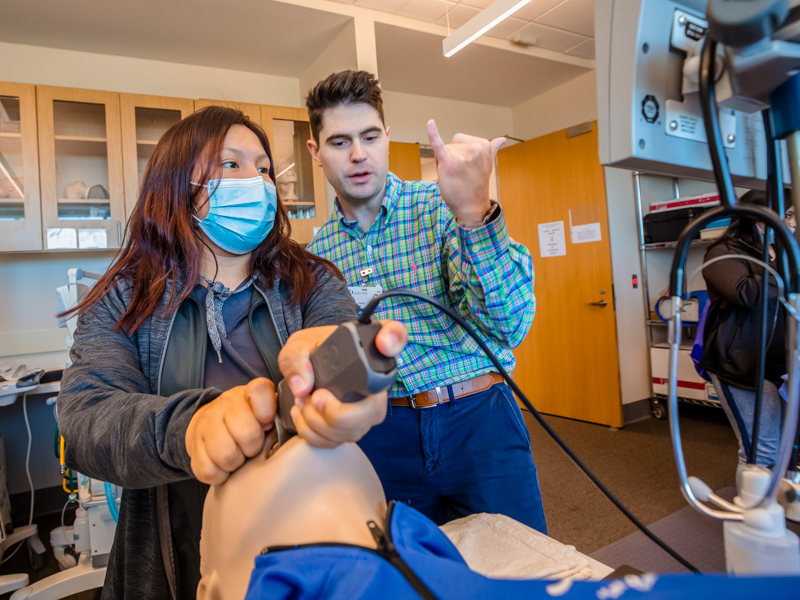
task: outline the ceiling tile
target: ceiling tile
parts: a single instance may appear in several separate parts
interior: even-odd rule
[[[480,9],[484,9],[493,3],[496,0],[460,0],[460,3],[469,6]]]
[[[594,0],[567,0],[541,17],[537,18],[536,22],[558,28],[564,30],[578,33],[588,37],[594,37]]]
[[[445,14],[448,8],[453,6],[451,3],[440,0],[408,0],[396,14],[429,22],[435,22]]]
[[[474,44],[468,46],[451,58],[444,58],[442,50],[442,36],[376,23],[375,28],[381,82],[383,90],[499,106],[512,107],[589,71],[587,69],[510,51]]]
[[[530,36],[535,36],[537,40],[536,46],[547,49],[563,52],[585,41],[586,37],[575,34],[543,26],[536,23],[532,23],[519,30],[519,35]]]
[[[0,0],[0,39],[4,42],[194,65],[297,78],[305,72],[351,21],[351,17],[280,2],[257,0],[241,0],[226,7],[224,19],[220,19],[219,0],[143,0],[110,3],[106,0],[82,0],[78,3],[66,3],[62,0],[11,3]],[[223,94],[228,100],[239,100],[240,89],[211,81],[207,87],[210,93]],[[198,36],[196,31],[214,31],[214,36]]]
[[[408,0],[355,0],[354,5],[362,7],[377,10],[393,14],[398,12],[406,2]]]
[[[590,39],[566,51],[565,54],[571,55],[594,60],[595,58],[595,47],[593,39]]]
[[[503,38],[503,39],[507,38],[528,24],[529,22],[509,17],[484,34],[493,37]]]
[[[514,17],[530,21],[532,21],[565,1],[566,0],[533,0],[513,14]]]
[[[449,21],[451,31],[460,27],[476,15],[480,13],[481,11],[475,8],[469,7],[465,5],[455,5],[449,12],[449,13],[437,20],[437,24],[447,26]]]

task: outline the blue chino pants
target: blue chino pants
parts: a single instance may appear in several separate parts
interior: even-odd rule
[[[371,430],[358,444],[374,465],[381,480],[388,500],[396,500],[412,506],[439,525],[460,517],[482,512],[504,514],[546,534],[546,526],[536,467],[531,453],[530,436],[512,392],[506,384],[497,384],[485,391],[429,408],[391,407],[384,422]]]

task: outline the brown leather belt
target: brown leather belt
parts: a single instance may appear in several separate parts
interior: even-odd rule
[[[390,399],[391,405],[397,407],[428,408],[450,401],[447,386],[438,386],[429,390],[415,394],[411,397],[399,397]],[[456,399],[487,390],[494,385],[504,381],[502,376],[494,371],[464,381],[452,384],[453,397]]]

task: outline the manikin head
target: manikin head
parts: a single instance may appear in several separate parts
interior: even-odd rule
[[[344,444],[333,450],[312,447],[299,437],[293,437],[268,458],[268,450],[278,437],[268,436],[264,452],[248,461],[223,484],[210,489],[205,502],[200,546],[201,560],[201,578],[197,596],[198,600],[241,600],[245,596],[255,559],[265,547],[322,542],[340,542],[376,548],[375,544],[366,522],[372,520],[382,526],[387,506],[382,486],[370,462],[356,444]]]
[[[309,92],[306,102],[308,110],[313,139],[308,141],[308,148],[315,162],[322,167],[339,200],[355,207],[374,201],[379,203],[385,195],[386,179],[389,167],[389,128],[385,126],[381,93],[378,80],[372,75],[364,71],[344,71],[332,75],[320,82]]]

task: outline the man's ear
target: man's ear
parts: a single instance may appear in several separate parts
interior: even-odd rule
[[[388,126],[387,125],[385,130],[387,138],[391,137],[390,136],[390,127]]]
[[[322,163],[319,157],[319,149],[317,144],[312,138],[307,141],[307,147],[314,161],[317,165],[321,167]]]

